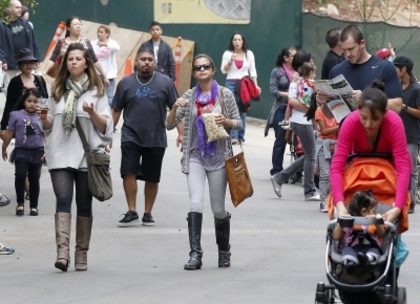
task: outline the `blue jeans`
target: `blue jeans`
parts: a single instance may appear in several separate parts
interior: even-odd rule
[[[304,172],[304,190],[305,198],[311,197],[317,193],[314,181],[314,174],[315,164],[316,148],[314,131],[312,125],[306,125],[294,123],[291,123],[291,128],[293,132],[295,132],[299,139],[305,154],[295,161],[288,167],[279,173],[274,176],[275,180],[279,183],[283,184],[288,182],[289,178],[294,174],[303,168]]]
[[[231,138],[233,139],[237,139],[242,142],[246,141],[245,140],[244,135],[245,137],[246,121],[246,112],[239,112],[242,122],[242,129],[240,130],[231,130]],[[238,101],[236,98],[234,91],[237,84],[240,80],[231,79],[227,79],[226,82],[225,86],[232,92],[235,98],[236,103],[238,103]]]
[[[106,88],[106,93],[108,100],[109,106],[111,107],[112,102],[115,90],[115,78],[113,79],[109,79],[109,82],[110,84],[108,88]]]
[[[286,131],[278,125],[284,118],[286,109],[286,107],[282,108],[276,110],[275,115],[274,113],[273,127],[275,134],[275,140],[272,153],[272,168],[270,171],[270,175],[274,175],[283,170],[283,165],[284,155],[286,144],[285,137]]]

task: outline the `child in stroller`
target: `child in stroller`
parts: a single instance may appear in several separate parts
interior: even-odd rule
[[[406,292],[405,288],[397,286],[397,277],[399,270],[396,264],[397,233],[402,233],[408,229],[408,211],[411,200],[407,197],[402,213],[394,224],[383,220],[383,214],[392,209],[395,201],[396,183],[397,178],[392,164],[386,159],[375,157],[371,154],[355,154],[349,157],[350,164],[345,170],[343,178],[344,202],[348,211],[349,215],[340,217],[336,220],[337,211],[334,206],[332,194],[328,199],[328,210],[331,220],[327,227],[327,241],[325,259],[325,267],[328,280],[331,284],[318,283],[316,294],[316,303],[329,304],[337,303],[335,292],[337,288],[342,304],[406,304]],[[379,255],[371,254],[370,259],[368,253],[374,253],[366,250],[369,246],[363,248],[364,254],[356,255],[357,261],[354,266],[346,263],[345,253],[346,240],[342,238],[339,242],[337,223],[342,227],[347,227],[351,228],[365,226],[375,226],[377,230],[376,234],[380,235],[384,232],[381,245],[378,249]],[[351,203],[362,198],[369,201],[372,206],[376,205],[375,209],[368,218],[353,215],[364,214],[352,211]],[[378,218],[373,216],[374,212],[382,215]],[[383,224],[387,227],[382,231]],[[371,195],[365,192],[371,190]]]
[[[355,266],[359,265],[363,267],[370,265],[375,265],[379,260],[380,255],[382,251],[379,237],[383,237],[385,233],[385,229],[383,225],[373,225],[369,226],[363,225],[359,227],[343,227],[339,224],[335,227],[333,238],[339,241],[344,237],[345,245],[342,252],[342,260],[345,268],[349,274],[354,273]],[[377,205],[378,203],[370,191],[357,191],[354,195],[348,207],[349,215],[356,216],[362,216],[368,218],[382,218],[380,214],[376,214]]]

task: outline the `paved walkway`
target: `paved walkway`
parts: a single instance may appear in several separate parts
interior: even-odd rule
[[[202,245],[204,250],[203,267],[200,271],[183,271],[183,265],[187,262],[189,249],[186,216],[188,212],[188,195],[186,179],[180,170],[180,153],[175,146],[176,130],[168,133],[169,146],[165,156],[159,194],[153,212],[157,225],[153,227],[142,226],[118,229],[117,222],[127,210],[124,193],[119,175],[120,149],[120,131],[115,132],[115,146],[112,152],[112,171],[114,186],[114,197],[108,202],[94,202],[94,225],[87,272],[75,272],[73,263],[66,274],[54,268],[56,253],[53,222],[55,203],[48,171],[44,167],[41,178],[40,217],[25,216],[20,218],[15,217],[14,167],[8,163],[0,161],[0,191],[11,196],[14,200],[11,205],[0,209],[0,241],[17,249],[14,255],[0,257],[1,284],[0,295],[1,303],[232,303],[314,303],[315,288],[318,281],[326,281],[323,262],[327,216],[318,212],[318,203],[303,201],[303,188],[299,185],[285,185],[283,189],[284,197],[280,199],[275,196],[270,182],[271,150],[274,137],[272,129],[267,139],[263,137],[263,127],[256,123],[248,124],[244,149],[255,191],[255,195],[235,209],[228,200],[228,210],[232,215],[231,231],[232,267],[228,269],[217,269],[217,254],[211,210],[206,196]],[[407,287],[409,300],[420,298],[420,265],[417,260],[419,247],[419,212],[411,216],[411,230],[404,236],[412,252],[402,269],[400,284]],[[143,209],[143,197],[139,195],[138,202],[139,210]],[[74,221],[70,245],[74,248]],[[139,193],[142,194],[143,184],[139,183]],[[0,108],[5,104],[0,99]]]

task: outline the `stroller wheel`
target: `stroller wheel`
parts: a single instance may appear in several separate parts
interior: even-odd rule
[[[397,300],[397,304],[405,304],[407,303],[407,299],[406,288],[404,287],[399,287],[398,290]]]

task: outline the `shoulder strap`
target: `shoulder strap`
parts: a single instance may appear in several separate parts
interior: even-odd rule
[[[85,135],[81,126],[78,118],[76,118],[76,127],[80,137],[83,144],[83,147],[85,151],[86,152],[90,151],[90,148],[87,142]]]

